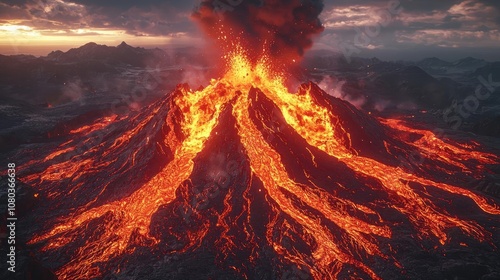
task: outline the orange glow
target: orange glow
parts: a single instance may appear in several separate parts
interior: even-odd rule
[[[70,134],[90,133],[92,133],[91,132],[105,128],[107,125],[117,120],[119,116],[115,115],[111,115],[113,116],[106,117],[99,120],[93,124],[91,125],[83,126],[77,129],[72,130],[71,129]]]
[[[463,147],[458,143],[450,144],[452,143],[447,143],[437,137],[433,132],[420,129],[411,128],[404,124],[403,121],[394,119],[380,119],[381,122],[396,130],[421,136],[417,141],[408,141],[407,143],[416,147],[427,154],[435,157],[439,160],[451,164],[455,164],[460,167],[466,172],[470,172],[471,170],[463,164],[460,163],[461,161],[476,160],[482,165],[496,163],[496,156],[492,154],[470,150],[477,145],[470,145]]]
[[[201,39],[190,37],[188,34],[180,32],[166,36],[152,35],[137,36],[127,33],[125,29],[107,28],[64,29],[54,29],[38,28],[35,26],[26,25],[23,20],[8,20],[4,23],[0,23],[0,53],[7,55],[26,54],[40,55],[44,56],[57,49],[64,51],[81,46],[89,42],[94,42],[100,44],[115,46],[124,41],[132,45],[145,47],[148,46],[153,47],[164,46],[172,44],[175,36],[175,44],[186,44],[201,43]]]
[[[108,215],[114,217],[97,239],[87,240],[72,259],[56,271],[61,279],[89,278],[98,277],[102,274],[97,264],[133,252],[137,246],[137,238],[131,238],[136,234],[142,237],[139,244],[153,246],[160,241],[150,231],[151,219],[161,206],[171,203],[176,197],[176,192],[189,178],[193,170],[195,157],[203,150],[223,110],[231,106],[241,143],[248,158],[252,176],[261,180],[263,189],[273,204],[272,212],[286,214],[286,221],[279,225],[274,221],[267,225],[266,240],[278,255],[299,267],[305,267],[315,279],[334,279],[346,265],[355,267],[375,279],[381,278],[358,256],[374,256],[390,260],[385,254],[380,240],[389,240],[393,234],[393,225],[377,214],[376,207],[392,208],[406,216],[421,238],[436,238],[442,245],[448,241],[448,229],[457,227],[467,234],[482,241],[488,239],[488,233],[476,222],[463,220],[448,213],[436,205],[431,194],[424,196],[416,188],[432,187],[451,194],[468,198],[487,214],[500,215],[500,208],[473,192],[428,178],[359,154],[352,146],[350,136],[336,112],[317,99],[310,87],[304,87],[296,94],[288,92],[282,75],[272,72],[268,59],[264,57],[254,65],[246,57],[243,51],[239,49],[227,56],[228,69],[225,75],[202,90],[194,91],[181,86],[171,98],[169,110],[165,120],[166,125],[163,143],[172,150],[173,158],[153,177],[129,196],[93,207],[88,204],[69,215],[49,230],[34,237],[29,243],[44,242],[44,251],[62,248],[78,239],[74,229],[85,227],[92,221]],[[250,112],[254,101],[251,92],[257,89],[278,107],[288,126],[312,147],[307,149],[317,169],[316,156],[326,156],[336,159],[360,176],[371,178],[376,182],[364,187],[378,192],[383,191],[388,194],[385,201],[362,204],[334,195],[337,186],[330,186],[331,192],[317,187],[311,178],[308,183],[299,183],[291,178],[280,154],[263,135],[252,119]],[[411,129],[394,120],[384,120],[396,133],[411,132],[423,136],[411,146],[427,154],[431,154],[450,165],[464,168],[463,160],[474,159],[483,164],[495,162],[496,158],[489,154],[469,151],[457,145],[445,143],[424,130]],[[39,183],[42,192],[44,184],[65,178],[75,181],[107,167],[112,162],[100,162],[96,158],[77,161],[65,161],[52,165],[43,171],[26,177],[29,184]],[[164,108],[157,106],[137,124],[121,134],[104,152],[110,153],[124,147]],[[310,255],[299,251],[286,249],[281,238],[273,235],[274,226],[283,226],[283,231],[296,231],[311,247]],[[71,133],[87,133],[103,129],[110,123],[118,122],[117,117],[71,131]],[[185,250],[202,240],[208,229],[203,228],[196,233],[188,232],[191,242],[181,250]],[[54,159],[73,150],[70,141],[45,158],[45,162]],[[298,206],[287,193],[292,194],[318,214],[313,214]],[[326,226],[325,221],[335,224],[341,230],[341,234]],[[230,225],[221,219],[218,224],[228,232]],[[284,228],[291,223],[297,224],[299,229]],[[70,192],[84,185],[70,186]],[[91,155],[97,147],[85,152]],[[175,132],[179,126],[182,136]],[[227,211],[231,206],[225,201]],[[393,265],[401,266],[395,260]],[[135,155],[129,160],[134,162]]]

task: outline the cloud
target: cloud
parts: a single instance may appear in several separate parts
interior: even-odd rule
[[[321,17],[326,30],[316,42],[319,48],[335,50],[346,50],[346,46],[355,46],[356,55],[363,55],[365,51],[367,56],[372,50],[394,50],[401,53],[406,49],[429,51],[439,48],[459,49],[464,48],[472,49],[493,48],[500,44],[500,1],[486,0],[443,0],[437,1],[425,0],[417,1],[363,0],[357,1],[338,0],[330,2],[325,1],[325,11]],[[388,21],[384,13],[392,3],[398,3],[402,9],[401,13],[393,14]],[[368,36],[370,40],[360,40],[362,34],[367,28],[380,26],[374,36]]]
[[[499,11],[496,7],[487,5],[478,1],[466,0],[442,10],[435,10],[423,12],[406,11],[401,14],[399,18],[404,25],[416,28],[424,26],[430,27],[434,26],[435,29],[443,29],[441,28],[454,29],[470,30],[487,27],[491,29],[496,29],[499,27],[498,22],[498,17]]]
[[[24,9],[21,7],[8,5],[8,4],[0,2],[0,20],[5,21],[5,20],[20,19],[29,19],[30,17],[29,13]]]
[[[150,0],[138,1],[117,1],[113,0],[103,1],[34,0],[29,1],[3,1],[0,5],[0,18],[4,20],[15,20],[19,23],[30,26],[34,29],[40,30],[49,29],[68,30],[84,28],[91,29],[107,28],[124,30],[126,33],[140,36],[157,35],[164,35],[173,33],[193,31],[193,27],[188,17],[189,11],[193,8],[194,2],[186,1],[154,1]]]
[[[497,46],[500,42],[499,34],[500,26],[498,19],[500,11],[497,7],[475,0],[468,0],[453,4],[445,10],[434,10],[429,13],[416,13],[409,11],[402,14],[399,18],[408,29],[397,31],[395,36],[397,41],[401,43],[409,43],[453,48],[481,46],[482,47],[492,47]]]
[[[480,44],[483,46],[492,46],[490,47],[498,46],[498,42],[500,42],[500,33],[498,30],[484,31],[473,31],[451,30],[441,30],[432,29],[428,30],[420,30],[412,32],[399,32],[396,36],[399,43],[413,43],[423,45],[435,45],[441,47],[449,47],[453,48],[478,46]]]
[[[326,11],[322,14],[321,19],[325,28],[332,29],[336,29],[351,28],[365,26],[371,26],[383,20],[383,13],[382,15],[383,8],[379,5],[350,5],[352,6],[340,7],[334,7],[331,9]]]
[[[460,22],[464,24],[464,27],[470,30],[475,29],[484,28],[497,29],[500,27],[498,19],[500,13],[500,9],[496,7],[487,5],[478,1],[472,1],[468,0],[452,6],[447,12],[448,12],[452,19],[450,20]]]
[[[190,12],[194,7],[194,1],[165,1],[155,0],[133,1],[128,0],[120,1],[116,0],[102,1],[88,1],[78,0],[74,2],[84,4],[89,13],[93,15],[89,24],[94,27],[104,27],[123,28],[129,34],[142,35],[164,35],[169,33],[184,32],[194,32],[194,27],[188,16]]]

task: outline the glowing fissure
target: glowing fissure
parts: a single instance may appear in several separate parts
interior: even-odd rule
[[[427,154],[427,155],[436,157],[441,161],[449,164],[453,164],[463,169],[464,172],[472,172],[468,167],[461,163],[461,161],[476,160],[483,165],[496,163],[496,157],[493,155],[479,151],[471,150],[471,146],[467,149],[463,148],[457,142],[455,145],[447,143],[437,137],[433,132],[421,129],[411,128],[405,125],[403,121],[395,119],[380,119],[381,122],[394,129],[400,131],[411,134],[415,134],[421,136],[417,141],[408,141],[407,143],[416,147]]]
[[[470,191],[416,175],[404,170],[358,154],[351,146],[350,137],[331,108],[319,105],[308,87],[298,94],[289,93],[284,84],[283,78],[271,72],[265,59],[252,67],[241,52],[230,55],[229,69],[221,80],[212,80],[210,85],[198,92],[179,87],[180,94],[174,96],[165,121],[170,128],[164,138],[164,145],[172,150],[173,158],[155,176],[127,197],[95,207],[77,210],[45,233],[35,236],[29,243],[44,242],[44,250],[63,248],[79,239],[76,230],[110,214],[114,217],[100,234],[86,241],[69,262],[57,270],[57,274],[63,279],[96,277],[104,273],[98,269],[98,264],[135,251],[138,239],[142,245],[154,246],[160,241],[150,233],[151,219],[159,207],[171,203],[176,197],[176,190],[188,180],[193,170],[194,159],[203,149],[219,119],[220,114],[230,103],[240,139],[248,158],[252,175],[262,181],[266,193],[278,206],[274,213],[285,213],[290,221],[300,226],[302,235],[312,236],[315,241],[311,256],[296,250],[290,251],[272,236],[273,222],[269,223],[266,239],[278,255],[301,268],[306,268],[315,279],[335,278],[348,263],[373,278],[380,278],[360,257],[364,255],[376,256],[388,260],[379,241],[392,237],[392,225],[379,216],[377,221],[366,221],[347,210],[351,209],[372,215],[377,212],[372,203],[364,205],[339,197],[319,188],[310,179],[310,184],[299,184],[289,177],[286,166],[280,155],[263,136],[250,117],[251,100],[248,93],[255,87],[278,107],[287,124],[311,146],[337,159],[358,174],[374,179],[380,183],[364,187],[388,193],[388,199],[383,206],[394,208],[408,218],[421,238],[436,237],[442,245],[448,240],[447,229],[457,227],[467,234],[482,241],[489,237],[487,232],[475,222],[462,220],[448,213],[434,204],[431,197],[425,197],[415,190],[412,184],[422,187],[429,186],[453,194],[470,198],[481,209],[489,214],[500,215],[499,207]],[[440,153],[440,159],[454,166],[463,166],[456,160],[465,155],[482,163],[494,162],[497,158],[485,153],[468,153],[462,148],[433,139],[426,131],[412,130],[424,137],[413,146],[428,153]],[[41,182],[40,191],[44,189],[44,182],[67,178],[77,178],[87,171],[84,167],[91,164],[92,158],[77,162],[64,161],[26,178],[29,183]],[[144,121],[118,138],[108,149],[113,150],[126,145],[128,140],[148,123],[163,108],[157,107]],[[45,158],[45,161],[56,159],[62,154],[73,151],[70,142]],[[297,205],[288,194],[293,194],[304,204],[318,212],[318,216],[309,213]],[[227,205],[217,224],[226,228],[221,239],[229,232],[229,226],[224,219],[231,206]],[[208,229],[204,228],[198,234],[188,233],[190,239],[202,239]],[[343,233],[337,234],[322,221],[334,223]],[[389,119],[385,123],[399,130],[409,130]],[[248,240],[252,239],[251,227],[244,226]],[[230,189],[223,204],[228,204],[233,193]],[[180,127],[182,138],[175,133],[175,127]],[[308,148],[312,160],[316,166],[314,153]],[[107,162],[99,164],[97,168],[106,168]],[[250,215],[249,205],[243,208]],[[226,248],[239,246],[229,243]],[[191,240],[192,245],[200,240]]]

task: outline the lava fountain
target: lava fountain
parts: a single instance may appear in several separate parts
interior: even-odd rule
[[[316,5],[302,6],[309,1],[287,1],[286,7],[265,0],[264,11],[245,3],[241,6],[277,35],[290,19],[308,27],[300,46],[281,54],[276,50],[292,41],[273,41],[271,36],[264,36],[257,47],[244,48],[241,43],[230,43],[249,30],[220,19],[217,36],[225,45],[226,73],[203,89],[193,90],[187,85],[179,85],[175,91],[137,113],[123,118],[110,117],[73,131],[67,141],[42,159],[21,166],[24,181],[35,187],[45,199],[41,207],[50,219],[34,233],[28,244],[39,249],[41,255],[56,256],[53,265],[60,279],[89,279],[109,276],[141,262],[140,256],[162,257],[208,251],[214,254],[213,263],[222,270],[232,271],[233,279],[257,278],[256,268],[271,262],[271,278],[281,277],[290,268],[300,271],[305,278],[334,279],[342,276],[380,279],[378,263],[386,263],[398,269],[404,269],[390,243],[403,231],[420,240],[441,246],[450,242],[451,229],[460,229],[459,239],[489,242],[492,234],[478,222],[458,215],[464,206],[473,213],[495,217],[500,214],[500,209],[494,202],[460,186],[467,177],[481,177],[486,165],[497,163],[497,156],[438,138],[432,132],[413,128],[401,121],[390,119],[375,119],[345,102],[330,96],[313,83],[303,84],[295,94],[285,87],[286,74],[281,66],[293,62],[308,45],[307,38],[319,30],[315,24]],[[416,153],[425,159],[421,165],[411,169],[401,165],[401,159]],[[275,25],[264,20],[278,5],[284,15]],[[201,21],[212,22],[212,15],[203,5],[196,15]],[[83,152],[76,152],[98,136],[99,141]],[[261,27],[246,23],[254,33],[264,32]],[[239,13],[221,16],[230,19]]]

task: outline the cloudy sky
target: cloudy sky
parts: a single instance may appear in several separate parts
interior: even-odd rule
[[[386,59],[417,59],[431,56],[435,56],[450,60],[466,56],[473,56],[493,60],[500,60],[500,1],[496,0],[326,0],[321,18],[326,30],[317,38],[314,48],[332,50],[358,56],[376,56]],[[54,49],[66,49],[78,46],[90,41],[110,45],[118,45],[122,40],[134,46],[146,46],[196,45],[201,43],[201,36],[196,25],[190,19],[190,14],[199,1],[147,0],[136,1],[128,0],[9,0],[0,2],[0,54],[29,53],[42,56]]]

